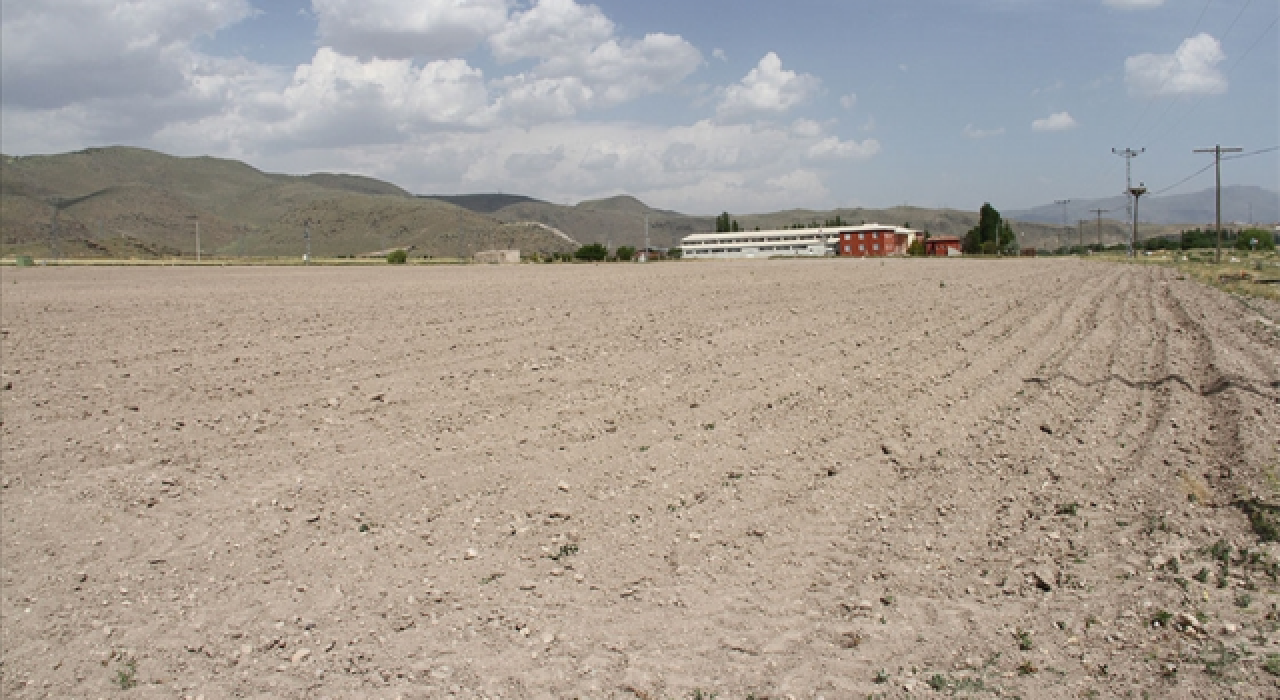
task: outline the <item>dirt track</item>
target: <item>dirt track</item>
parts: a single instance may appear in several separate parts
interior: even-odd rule
[[[604,697],[837,698],[951,693],[1011,697],[1278,697],[1280,679],[1262,670],[1267,654],[1280,654],[1275,543],[1260,544],[1236,500],[1276,501],[1280,377],[1275,307],[1250,306],[1162,269],[1061,261],[978,262],[950,260],[354,269],[4,269],[3,284],[2,696],[27,697]],[[1207,550],[1221,540],[1232,546],[1225,570]]]

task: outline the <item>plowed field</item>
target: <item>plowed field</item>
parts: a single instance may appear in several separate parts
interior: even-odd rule
[[[1280,500],[1277,306],[1235,299],[1164,269],[1060,260],[825,261],[433,268],[9,269],[0,274],[3,384],[1,655],[3,697],[269,698],[584,697],[835,698],[945,694],[1036,697],[1279,697],[1277,602],[1280,547],[1261,540]]]

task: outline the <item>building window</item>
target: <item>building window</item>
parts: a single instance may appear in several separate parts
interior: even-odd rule
[[[865,234],[863,233],[859,233],[858,236],[859,240],[864,240]]]
[[[880,248],[880,246],[877,242],[876,244],[873,244],[873,250],[877,250],[877,252]]]
[[[866,248],[865,244],[860,244],[859,246],[859,250],[861,251],[865,251],[867,249]]]

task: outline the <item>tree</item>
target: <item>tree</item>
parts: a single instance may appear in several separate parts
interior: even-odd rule
[[[731,226],[731,232],[739,232],[743,229],[741,229],[737,220],[733,220]]]
[[[907,254],[910,256],[921,257],[926,255],[926,249],[923,238],[917,238],[907,247]]]
[[[616,249],[616,258],[620,261],[630,261],[635,256],[636,250],[634,247],[628,246],[621,246]]]
[[[716,218],[716,232],[718,233],[731,232],[732,222],[730,215],[726,212],[724,212]]]
[[[603,244],[597,243],[592,243],[580,247],[572,256],[578,259],[597,262],[605,260],[608,256],[607,248]]]
[[[988,203],[984,203],[980,211],[980,218],[978,226],[969,230],[963,239],[962,250],[966,253],[995,252],[997,248],[1006,249],[1016,241],[1016,237],[1008,223],[1003,221],[998,211]]]
[[[682,258],[683,252],[682,248],[676,247],[668,249],[666,255],[669,259],[678,260]]]
[[[388,264],[405,264],[407,261],[407,252],[401,248],[388,253],[386,259]]]

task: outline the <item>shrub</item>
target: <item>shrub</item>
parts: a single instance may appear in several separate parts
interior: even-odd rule
[[[408,255],[406,251],[401,249],[390,251],[387,256],[387,262],[390,264],[405,264],[407,261]]]
[[[1264,229],[1255,228],[1241,231],[1236,240],[1236,248],[1242,250],[1253,250],[1252,240],[1257,240],[1257,245],[1256,250],[1263,251],[1275,250],[1274,239],[1272,233]]]
[[[608,256],[608,252],[604,245],[597,243],[592,243],[580,247],[572,256],[578,259],[597,262],[605,260]]]
[[[910,256],[921,257],[926,255],[926,248],[922,239],[917,238],[907,247],[907,254]]]
[[[636,252],[636,248],[629,246],[621,246],[616,249],[616,258],[620,261],[628,261],[632,260]]]

